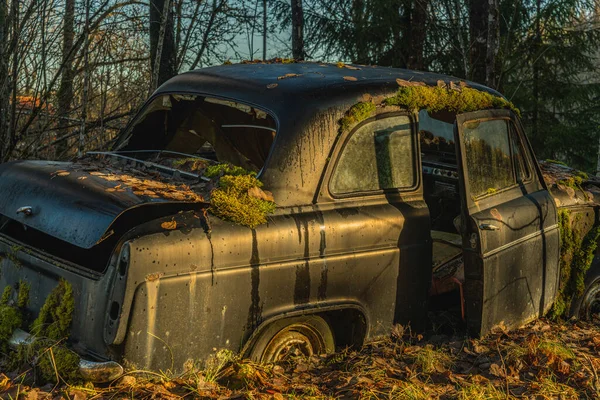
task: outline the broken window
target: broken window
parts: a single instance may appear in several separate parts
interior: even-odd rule
[[[395,116],[370,122],[358,128],[352,135],[343,149],[331,181],[330,189],[333,194],[343,194],[374,191],[386,189],[408,188],[415,185],[414,150],[410,119],[406,116]]]
[[[238,102],[194,95],[171,94],[159,96],[153,100],[131,126],[115,149],[124,151],[159,150],[200,156],[220,162],[225,162],[255,171],[262,169],[269,154],[276,134],[276,124],[274,119],[264,111]]]
[[[475,121],[467,122],[464,127],[464,142],[470,194],[474,199],[487,194],[491,194],[514,185],[515,181],[513,171],[511,155],[511,146],[509,138],[508,120],[491,120],[487,121]]]

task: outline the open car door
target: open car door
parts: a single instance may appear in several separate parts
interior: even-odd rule
[[[542,315],[550,308],[557,292],[559,275],[559,239],[557,209],[544,181],[527,140],[518,121],[509,110],[490,110],[462,114],[457,116],[455,128],[455,141],[459,162],[460,188],[462,209],[460,227],[463,244],[465,268],[465,302],[468,328],[472,335],[481,336],[491,331],[496,325],[514,329]]]

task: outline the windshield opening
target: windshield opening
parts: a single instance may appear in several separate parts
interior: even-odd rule
[[[177,153],[201,157],[223,163],[228,163],[258,172],[262,169],[269,154],[276,135],[276,124],[274,118],[262,110],[240,103],[209,97],[193,95],[169,94],[159,96],[150,103],[125,134],[124,138],[115,150],[132,152],[139,151],[140,158],[150,157],[150,153],[141,151],[162,151],[173,156]]]

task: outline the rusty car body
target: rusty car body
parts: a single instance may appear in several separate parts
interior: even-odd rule
[[[367,118],[342,131],[339,122],[352,106],[368,99],[376,103],[398,91],[398,81],[421,82],[433,86],[454,81],[447,76],[388,68],[310,63],[266,64],[223,65],[190,72],[172,78],[155,92],[106,157],[117,156],[122,163],[147,164],[148,153],[202,155],[244,166],[239,156],[259,170],[258,176],[278,204],[266,223],[251,229],[210,215],[205,202],[159,197],[122,189],[72,162],[18,161],[0,165],[0,252],[2,256],[1,285],[16,285],[23,279],[31,284],[30,313],[36,315],[49,291],[63,278],[71,284],[76,301],[69,342],[84,360],[100,362],[110,361],[147,369],[180,371],[224,348],[261,360],[276,360],[291,352],[310,354],[361,343],[389,333],[395,323],[419,329],[425,325],[436,243],[454,243],[465,267],[461,281],[467,325],[474,335],[483,335],[499,324],[513,328],[544,314],[552,305],[559,283],[559,233],[556,205],[516,115],[508,110],[483,110],[456,115],[413,112],[394,106],[380,106]],[[219,159],[218,135],[228,138],[223,146],[237,146],[229,160]],[[572,201],[564,206],[575,207],[596,222],[595,208]],[[469,87],[498,96],[493,90],[470,82]],[[173,168],[157,169],[158,173],[182,175]],[[188,108],[199,107],[203,110],[189,118]],[[175,221],[177,229],[164,229],[164,222]],[[206,151],[206,138],[213,138],[213,148]]]

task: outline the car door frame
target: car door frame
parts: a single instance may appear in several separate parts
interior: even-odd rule
[[[512,328],[520,326],[544,314],[550,307],[556,295],[558,286],[560,236],[558,230],[557,208],[546,186],[529,144],[517,117],[509,110],[486,110],[457,115],[454,132],[457,154],[461,203],[461,229],[465,267],[465,302],[469,332],[476,336],[484,335],[498,326]],[[472,199],[471,195],[463,130],[465,122],[499,120],[507,120],[511,162],[515,185]],[[519,140],[524,160],[529,170],[529,180],[518,181],[514,165],[514,139]],[[512,204],[512,221],[530,221],[528,225],[510,226],[504,216],[507,204]],[[520,290],[510,286],[495,288],[496,283],[508,281],[514,277],[502,271],[505,264],[516,275],[510,285],[524,287]],[[523,254],[517,254],[519,249],[532,252],[532,259],[541,261],[541,266],[524,263]],[[530,300],[526,310],[522,309],[524,305],[518,302],[527,294]],[[541,288],[536,288],[536,275],[541,273]],[[493,282],[492,276],[499,277],[498,282]],[[536,211],[539,224],[536,231]],[[507,318],[502,318],[503,311]]]

